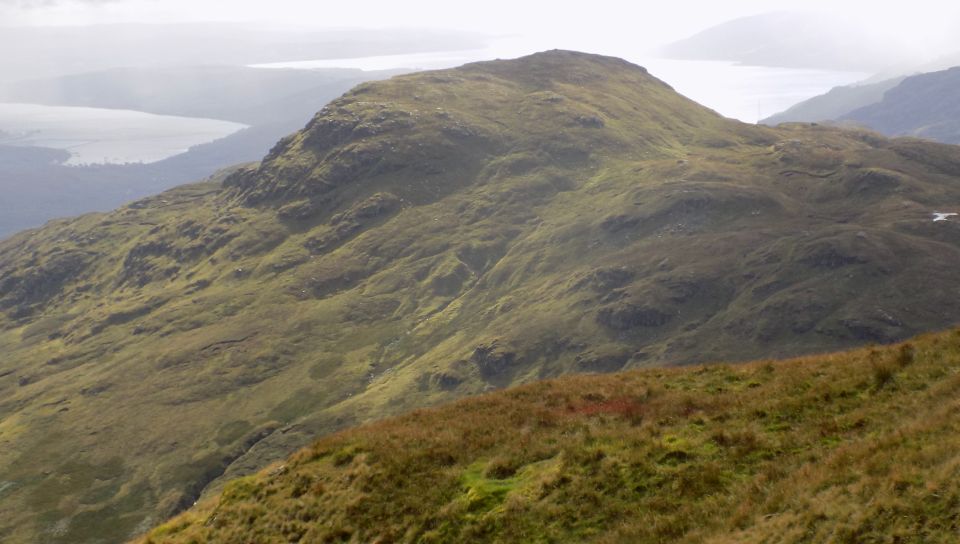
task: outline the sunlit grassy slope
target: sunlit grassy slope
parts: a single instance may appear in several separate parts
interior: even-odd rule
[[[931,222],[931,213],[960,209],[960,148],[811,126],[757,127],[727,120],[675,93],[644,70],[618,59],[558,51],[361,85],[319,113],[304,130],[285,139],[257,166],[144,200],[112,212],[60,221],[0,243],[0,520],[0,540],[6,542],[115,542],[140,533],[232,479],[286,456],[322,433],[496,388],[569,374],[710,361],[779,357],[894,340],[956,323],[960,315],[960,222]]]
[[[956,542],[960,519],[960,331],[924,336],[908,344],[793,360],[561,378],[474,398],[334,434],[261,473],[228,484],[223,495],[152,531],[145,543],[416,542],[599,542],[779,543]]]

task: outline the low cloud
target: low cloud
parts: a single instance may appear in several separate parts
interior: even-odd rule
[[[67,4],[78,4],[95,5],[118,2],[120,0],[0,0],[0,6],[28,9],[51,7]]]

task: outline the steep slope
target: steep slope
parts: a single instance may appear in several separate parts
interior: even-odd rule
[[[0,431],[0,541],[90,542],[124,540],[218,489],[223,480],[254,471],[334,429],[486,390],[569,373],[797,354],[896,339],[956,322],[960,312],[960,224],[933,220],[931,214],[960,208],[960,149],[821,127],[757,128],[726,119],[682,97],[642,69],[617,59],[557,51],[361,85],[320,112],[304,130],[281,141],[258,167],[147,199],[110,213],[57,222],[0,244]]]
[[[144,543],[419,542],[685,542],[689,543],[956,542],[958,485],[960,330],[916,339],[915,343],[789,361],[629,372],[611,375],[561,378],[464,401],[332,435],[261,473],[229,484],[221,496],[152,531]]]
[[[797,104],[782,112],[762,120],[761,123],[768,125],[775,125],[786,122],[819,122],[832,120],[840,118],[858,109],[880,102],[886,92],[900,84],[906,78],[898,77],[877,82],[835,87],[825,94],[817,96]]]
[[[918,75],[907,78],[899,85],[886,93],[882,101],[856,110],[840,117],[840,121],[850,121],[891,136],[912,136],[932,139],[945,143],[960,144],[960,66],[946,70]]]

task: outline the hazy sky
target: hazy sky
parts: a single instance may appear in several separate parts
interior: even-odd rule
[[[652,64],[658,47],[735,18],[777,11],[821,11],[846,22],[845,28],[857,28],[851,36],[881,36],[883,51],[902,53],[917,67],[960,51],[960,0],[913,0],[895,3],[882,0],[662,0],[652,1],[606,0],[554,1],[536,0],[487,0],[464,2],[445,0],[51,0],[0,0],[0,26],[69,25],[133,22],[160,23],[199,22],[226,22],[253,23],[259,27],[366,28],[403,27],[462,30],[509,38],[490,41],[497,45],[483,52],[483,58],[508,58],[547,49],[560,48],[619,56],[643,64],[685,94],[730,116],[749,121],[773,113],[794,103],[823,92],[833,86],[851,83],[872,74],[851,74],[844,79],[822,79],[822,74],[809,74],[802,80],[781,81],[780,87],[794,89],[792,93],[774,92],[755,87],[774,83],[750,79],[746,73],[735,75],[744,81],[730,81],[731,73],[713,74],[703,66],[671,72],[672,66]],[[0,62],[18,58],[0,55]],[[443,67],[417,64],[420,68]]]
[[[79,24],[119,22],[247,21],[331,27],[427,26],[497,33],[521,33],[551,40],[559,47],[599,50],[627,41],[634,45],[654,46],[684,37],[706,27],[735,17],[771,11],[798,9],[830,11],[857,19],[914,47],[941,48],[944,41],[960,35],[960,2],[938,0],[914,0],[894,3],[875,0],[659,0],[655,2],[596,0],[572,2],[531,0],[490,0],[463,2],[444,0],[366,0],[362,1],[287,0],[0,0],[0,23],[8,25],[57,24]]]

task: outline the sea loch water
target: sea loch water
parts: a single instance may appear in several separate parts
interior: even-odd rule
[[[146,163],[155,162],[184,152],[191,147],[225,137],[247,127],[242,124],[219,120],[158,115],[134,111],[79,107],[67,107],[14,103],[0,103],[0,145],[42,147],[67,150],[72,154],[67,164],[74,165],[105,163]]]

